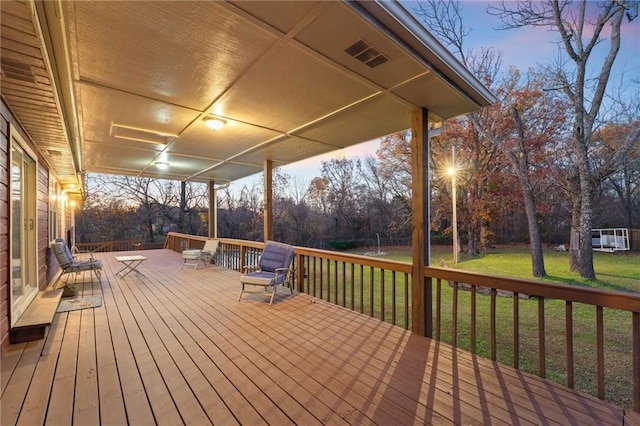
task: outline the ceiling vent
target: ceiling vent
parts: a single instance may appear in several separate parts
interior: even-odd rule
[[[345,52],[371,68],[374,68],[388,61],[388,58],[376,49],[363,40],[359,40],[347,48]]]
[[[20,62],[3,57],[2,56],[0,64],[2,71],[6,78],[18,80],[31,83],[35,83],[35,77],[31,69],[30,65]]]

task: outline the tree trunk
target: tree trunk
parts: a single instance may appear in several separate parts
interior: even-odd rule
[[[153,221],[152,219],[148,219],[147,222],[148,233],[149,239],[149,243],[153,243],[155,242],[153,226]]]
[[[521,184],[523,192],[530,241],[532,268],[532,273],[534,277],[542,277],[546,276],[543,254],[542,243],[537,222],[537,218],[534,199],[533,192],[529,184],[523,182],[521,177]]]
[[[185,222],[186,202],[186,182],[181,180],[180,185],[180,196],[179,215],[178,213],[179,221],[179,228],[181,233],[189,233],[189,228],[188,230]]]
[[[591,235],[592,233],[593,215],[592,196],[593,198],[592,179],[592,174],[589,167],[588,150],[588,138],[583,131],[580,125],[576,125],[574,129],[576,160],[579,179],[579,203],[580,201],[579,225],[578,229],[580,238],[577,271],[582,278],[591,279],[596,279],[593,263],[593,255]],[[579,123],[584,121],[575,120]]]
[[[569,270],[572,272],[579,272],[580,247],[580,234],[579,230],[580,226],[580,198],[577,192],[573,192],[574,184],[573,186],[574,181],[570,180],[569,183],[571,187],[570,193],[572,208],[571,226],[570,245],[570,261]]]
[[[475,234],[472,229],[472,227],[470,227],[467,234],[468,238],[467,249],[467,253],[469,257],[473,257],[478,255],[478,253]]]
[[[579,247],[580,247],[578,271],[582,278],[591,279],[596,279],[593,261],[592,234],[593,214],[591,192],[588,187],[588,183],[581,182],[581,200],[580,223],[579,229],[580,237]]]
[[[488,250],[490,247],[490,241],[489,236],[491,232],[487,224],[482,224],[480,227],[480,254],[483,255],[487,254]]]
[[[631,179],[628,167],[625,164],[623,171],[624,180],[625,202],[625,207],[627,215],[627,229],[633,229],[632,201],[632,196]]]
[[[519,112],[515,106],[512,106],[512,112],[518,133],[520,149],[518,153],[510,152],[507,154],[516,172],[523,195],[527,220],[531,251],[532,273],[534,277],[541,277],[546,276],[543,254],[542,243],[539,231],[534,193],[529,174],[529,165],[526,146],[524,126]]]

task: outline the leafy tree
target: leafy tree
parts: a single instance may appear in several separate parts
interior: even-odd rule
[[[536,185],[548,175],[550,165],[547,161],[553,141],[562,136],[565,120],[566,103],[552,93],[544,90],[546,76],[542,73],[529,72],[523,83],[519,71],[512,67],[506,77],[496,89],[500,101],[488,110],[496,110],[491,123],[478,123],[478,128],[494,145],[499,147],[509,161],[512,171],[518,179],[526,212],[532,257],[533,276],[540,277],[546,275],[543,258],[542,242],[538,225],[539,217],[538,200],[542,194],[536,191]]]
[[[634,143],[629,153],[616,168],[612,166],[610,158],[619,150],[621,145],[625,145],[627,138],[633,138],[638,141],[640,134],[640,119],[628,124],[618,124],[610,123],[597,132],[597,137],[600,141],[598,165],[604,178],[600,187],[600,198],[605,198],[600,203],[604,212],[615,216],[606,221],[601,218],[600,222],[609,224],[614,227],[622,226],[629,228],[634,228],[634,224],[640,211],[640,143]],[[612,209],[613,199],[622,207],[619,209]]]
[[[102,242],[135,239],[143,239],[142,230],[139,224],[139,219],[138,210],[136,206],[126,204],[121,200],[114,199],[104,200],[97,202],[97,198],[90,192],[81,209],[77,212],[76,219],[76,236],[78,242]]]
[[[637,17],[638,5],[637,1],[612,0],[597,3],[598,15],[594,18],[587,19],[589,2],[582,1],[575,4],[567,0],[547,0],[543,1],[518,0],[503,2],[489,8],[489,12],[499,17],[504,22],[503,29],[533,26],[552,28],[557,32],[565,57],[551,69],[555,84],[568,98],[572,107],[572,137],[568,139],[577,172],[577,187],[579,191],[574,200],[574,217],[576,229],[571,236],[572,240],[571,247],[577,249],[576,256],[572,257],[572,269],[577,270],[583,278],[595,279],[591,241],[591,233],[593,226],[593,208],[594,182],[600,179],[592,164],[593,131],[604,100],[612,69],[620,48],[622,24],[626,14],[628,22]],[[620,148],[613,162],[618,163],[627,155],[633,142],[629,141]],[[608,50],[603,60],[599,61],[594,53],[596,46],[606,46]],[[601,69],[593,79],[590,75],[590,69]],[[605,27],[609,33],[608,41],[604,40]],[[572,63],[571,68],[564,62],[565,58]]]

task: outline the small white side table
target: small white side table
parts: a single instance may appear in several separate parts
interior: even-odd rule
[[[115,274],[121,276],[119,277],[124,277],[132,272],[136,272],[136,274],[141,274],[137,269],[140,265],[143,262],[148,259],[144,256],[138,255],[131,255],[127,256],[117,256],[114,258],[125,266],[119,271]]]

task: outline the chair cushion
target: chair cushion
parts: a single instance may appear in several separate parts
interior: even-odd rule
[[[198,255],[200,254],[202,250],[200,249],[192,249],[190,250],[186,250],[182,251],[182,254],[185,255]]]
[[[203,249],[203,252],[207,252],[210,254],[212,254],[216,252],[219,244],[219,240],[215,239],[210,239],[205,242]]]
[[[61,268],[65,269],[72,264],[74,260],[68,248],[64,242],[59,242],[55,241],[51,246],[55,256],[59,263]]]
[[[197,249],[193,249],[195,250],[183,250],[182,255],[183,259],[190,259],[188,260],[195,259],[199,259],[201,255],[202,251],[203,250]]]
[[[259,261],[259,266],[262,271],[273,272],[279,268],[288,268],[292,261],[294,252],[291,246],[284,244],[270,241],[266,243]]]
[[[260,271],[248,274],[242,275],[240,279],[241,282],[247,284],[268,286],[272,286],[276,284],[275,278],[275,274],[271,272]],[[278,280],[281,281],[285,278],[282,276],[282,280]]]
[[[64,268],[66,272],[75,272],[86,271],[96,269],[102,269],[102,261],[95,259],[87,259],[85,260],[81,260],[73,262],[72,264],[65,268]]]

